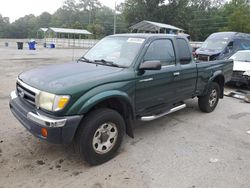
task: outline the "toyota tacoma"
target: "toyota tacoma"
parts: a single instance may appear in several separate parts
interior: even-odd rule
[[[220,60],[208,62],[194,61],[189,43],[185,37],[163,34],[120,34],[106,37],[99,42],[83,56],[75,62],[47,66],[38,68],[21,73],[17,79],[16,88],[10,95],[10,109],[14,115],[28,131],[39,138],[53,143],[62,144],[74,142],[77,149],[87,162],[92,165],[104,163],[114,157],[121,144],[125,133],[133,138],[133,122],[138,121],[151,121],[186,107],[184,101],[190,98],[198,97],[199,109],[204,112],[212,112],[217,105],[219,98],[223,98],[224,84],[231,79],[233,64],[233,60]]]

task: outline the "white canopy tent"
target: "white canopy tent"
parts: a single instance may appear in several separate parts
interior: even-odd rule
[[[46,35],[47,36],[52,37],[57,39],[58,38],[69,38],[67,39],[71,38],[75,39],[77,34],[80,40],[83,34],[84,35],[91,35],[93,34],[89,32],[89,31],[81,29],[76,29],[64,28],[60,28],[50,27],[49,29],[48,27],[46,31],[46,28],[41,28],[39,29],[45,31]]]
[[[40,28],[37,32],[37,38],[39,38],[39,33],[42,33],[42,38],[46,38],[46,33],[48,29],[49,28]]]
[[[86,38],[86,35],[93,35],[89,31],[81,29],[62,28],[59,28],[52,27],[48,28],[40,28],[37,33],[37,38],[39,38],[39,32],[41,32],[43,33],[44,45],[45,45],[45,47],[47,42],[52,43],[58,43],[58,41],[60,41],[59,43],[68,43],[68,45],[70,45],[74,46],[75,44],[75,40],[78,39],[80,40]],[[72,42],[73,39],[73,44],[71,44]]]
[[[80,29],[76,29],[62,28],[57,28],[52,27],[48,28],[46,32],[48,33],[52,32],[56,34],[70,34],[85,35],[89,35],[93,34],[89,32],[90,31]]]
[[[146,33],[168,33],[175,34],[179,32],[183,32],[184,30],[180,28],[167,24],[155,22],[144,20],[130,27],[132,31],[133,32],[137,32],[137,33],[141,32]]]

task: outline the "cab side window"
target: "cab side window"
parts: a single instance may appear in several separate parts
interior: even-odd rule
[[[161,62],[162,66],[174,65],[175,63],[175,55],[173,45],[170,39],[160,39],[152,42],[148,48],[146,53],[144,57],[144,61],[157,60],[158,60]]]
[[[235,48],[234,46],[235,50],[250,50],[250,40],[248,39],[242,40],[244,39],[236,39],[235,42]]]
[[[191,51],[190,50],[189,45],[188,45],[186,40],[181,38],[177,38],[176,42],[177,46],[177,52],[178,50],[180,64],[184,65],[187,64],[191,63],[192,61]]]
[[[229,43],[226,48],[225,50],[225,54],[232,52],[233,50],[234,43],[232,41],[230,42]]]

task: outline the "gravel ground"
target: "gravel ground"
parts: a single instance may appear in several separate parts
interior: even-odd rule
[[[84,50],[56,49],[44,49],[40,48],[36,51],[20,50],[1,47],[0,52],[0,105],[1,109],[0,118],[0,187],[84,187],[97,188],[130,187],[140,188],[177,187],[192,188],[223,187],[228,188],[233,187],[250,187],[250,105],[240,100],[227,97],[220,101],[214,113],[206,114],[199,111],[196,99],[186,101],[187,108],[165,117],[149,123],[136,123],[134,132],[136,138],[125,137],[122,147],[117,156],[112,160],[100,166],[91,167],[87,164],[75,153],[72,145],[54,145],[33,137],[14,117],[11,113],[8,106],[9,94],[15,87],[15,81],[18,73],[39,66],[67,62],[83,54]]]

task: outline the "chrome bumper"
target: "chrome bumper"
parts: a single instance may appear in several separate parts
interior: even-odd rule
[[[27,115],[27,119],[28,119],[38,124],[39,125],[47,127],[62,127],[66,124],[67,120],[68,119],[56,119],[50,118],[46,116],[44,116],[38,113],[36,114],[32,112],[28,112]],[[17,98],[17,96],[16,91],[12,91],[10,95],[10,99],[12,100],[16,98]]]
[[[32,121],[40,125],[48,127],[63,127],[66,123],[67,120],[65,119],[54,119],[44,116],[40,115],[39,113],[35,114],[31,112],[30,111],[27,115],[27,118]]]

